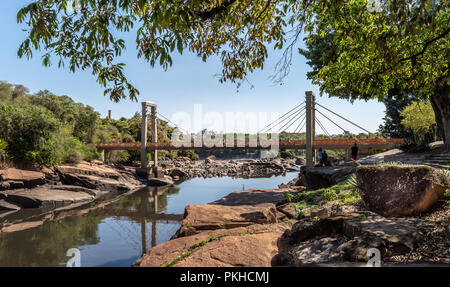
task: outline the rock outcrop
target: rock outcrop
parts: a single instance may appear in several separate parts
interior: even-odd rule
[[[44,173],[34,171],[22,170],[14,168],[7,168],[9,169],[0,170],[0,190],[14,189],[21,188],[31,188],[36,186],[46,184]]]
[[[186,267],[205,266],[225,267],[240,266],[271,266],[273,258],[279,253],[278,246],[278,238],[289,228],[288,224],[279,221],[278,218],[285,215],[277,211],[275,204],[282,200],[285,194],[293,191],[289,189],[280,189],[276,190],[251,190],[234,192],[212,203],[199,205],[191,205],[186,207],[182,226],[172,240],[152,248],[142,259],[138,264],[142,266],[182,266]]]
[[[213,204],[193,205],[186,206],[185,217],[182,223],[182,226],[177,236],[185,236],[194,234],[204,230],[227,229],[252,225],[255,224],[268,224],[277,222],[275,205],[268,203],[253,206],[249,205],[229,206]]]
[[[413,213],[418,213],[427,211],[438,199],[442,197],[446,189],[450,187],[450,179],[442,173],[433,168],[425,166],[362,166],[357,168],[357,181],[360,194],[366,206],[370,210],[386,217],[409,215]]]
[[[299,181],[298,181],[297,185],[304,185],[308,190],[312,190],[329,187],[336,184],[344,179],[356,171],[356,166],[343,166],[321,167],[305,167],[307,166],[301,168]]]
[[[206,266],[217,267],[240,267],[245,266],[250,267],[255,266],[266,267],[271,266],[272,259],[278,252],[278,248],[277,243],[278,239],[287,228],[287,226],[278,224],[262,225],[257,224],[244,227],[206,231],[193,235],[174,239],[154,247],[138,261],[137,265],[143,267],[156,267],[165,266],[188,267]]]
[[[385,218],[370,212],[365,212],[358,214],[326,218],[321,220],[304,219],[294,224],[291,230],[285,231],[279,242],[282,252],[285,263],[280,265],[306,265],[311,264],[349,262],[366,262],[369,258],[367,251],[371,248],[377,248],[382,258],[407,254],[424,241],[424,236],[418,227],[431,223],[425,220],[398,218]]]
[[[219,160],[212,156],[200,161],[195,161],[182,157],[172,160],[166,160],[160,161],[160,164],[164,169],[165,174],[174,177],[181,179],[186,179],[198,177],[202,177],[206,178],[211,177],[220,177],[224,176],[237,177],[257,177],[268,176],[276,174],[282,174],[286,172],[299,170],[296,162],[303,162],[292,159],[254,159],[238,161],[232,160]]]
[[[29,189],[24,189],[8,191],[0,193],[0,199],[17,204],[24,208],[58,207],[75,203],[86,202],[92,201],[95,197],[93,195],[83,192],[77,192],[46,187],[44,186],[39,188]]]
[[[115,169],[110,166],[85,163],[79,163],[81,164],[58,166],[57,171],[63,184],[70,185],[81,186],[90,189],[113,192],[125,192],[135,188],[142,184],[137,179],[132,169],[123,168],[122,170]]]

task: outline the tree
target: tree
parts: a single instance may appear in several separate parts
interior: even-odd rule
[[[384,137],[389,136],[392,138],[402,138],[407,139],[412,137],[412,133],[405,128],[401,123],[402,119],[401,112],[405,107],[412,103],[412,99],[406,99],[403,101],[399,101],[392,98],[388,98],[383,101],[386,107],[385,116],[383,119],[383,124],[379,126],[379,131]]]
[[[448,62],[450,47],[449,28],[450,11],[447,1],[383,1],[382,10],[374,12],[367,8],[367,1],[329,1],[329,3],[315,1],[316,5],[308,11],[305,30],[309,31],[305,41],[310,44],[332,33],[337,55],[335,60],[331,59],[313,78],[313,82],[320,85],[321,91],[329,95],[352,100],[373,98],[383,101],[393,96],[398,101],[404,100],[405,95],[412,94],[416,100],[430,99],[436,115],[436,121],[446,147],[450,147],[450,108]]]
[[[405,107],[401,112],[402,120],[401,122],[404,127],[412,132],[416,143],[420,143],[424,142],[426,135],[430,133],[435,134],[434,132],[436,124],[434,112],[430,102],[425,102],[414,102]]]
[[[115,62],[115,58],[120,56],[125,46],[124,40],[117,35],[136,31],[137,54],[152,65],[159,64],[165,68],[171,66],[173,53],[189,50],[205,60],[212,55],[219,55],[223,65],[220,81],[241,81],[250,72],[264,67],[268,46],[278,49],[284,49],[284,56],[276,67],[278,73],[273,80],[281,80],[289,72],[292,56],[292,50],[297,44],[302,31],[306,33],[306,43],[311,44],[318,40],[330,38],[335,52],[314,76],[314,83],[319,84],[323,93],[350,100],[375,98],[382,101],[391,96],[400,101],[407,94],[414,94],[417,100],[429,99],[434,109],[439,130],[446,146],[450,148],[450,108],[448,64],[450,45],[449,33],[450,11],[448,1],[402,0],[393,1],[379,0],[381,10],[373,11],[366,0],[305,0],[301,1],[289,0],[201,0],[184,1],[128,0],[79,0],[79,9],[69,13],[67,0],[37,0],[18,11],[18,22],[25,22],[29,28],[27,38],[19,48],[19,56],[32,57],[34,49],[44,49],[43,64],[47,67],[51,62],[51,56],[57,56],[60,67],[67,62],[72,71],[79,69],[91,69],[112,99],[117,101],[128,95],[135,100],[138,91],[128,80],[123,72],[124,64]],[[392,93],[399,90],[403,93]]]

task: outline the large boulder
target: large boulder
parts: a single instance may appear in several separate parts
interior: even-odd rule
[[[189,178],[189,174],[185,171],[181,169],[177,168],[173,169],[168,171],[168,175],[173,178],[176,177],[181,178],[179,179],[184,179]]]
[[[210,155],[212,156],[208,156],[205,160],[205,163],[211,163],[215,161],[216,159],[217,158],[213,155]]]
[[[43,173],[34,171],[22,170],[14,168],[9,168],[4,170],[0,170],[0,181],[6,182],[1,186],[5,187],[2,189],[15,188],[19,188],[23,187],[27,188],[31,188],[36,186],[45,184],[45,176]]]
[[[203,230],[228,229],[256,224],[268,224],[277,222],[277,212],[274,204],[268,203],[252,206],[254,205],[249,205],[229,206],[213,204],[191,205],[187,206],[185,210],[185,217],[182,223],[182,226],[178,232],[178,236],[185,236],[197,233]]]
[[[308,190],[314,190],[329,187],[336,184],[355,172],[356,168],[355,166],[343,166],[321,167],[308,167],[304,166],[306,167],[302,167],[300,174],[300,180],[299,184],[302,184],[306,186]]]
[[[444,195],[446,189],[450,187],[450,179],[438,170],[427,166],[362,166],[357,168],[357,182],[360,194],[366,206],[370,210],[386,217],[401,216],[427,211],[434,203]]]
[[[222,267],[263,266],[270,266],[272,259],[278,252],[277,240],[287,227],[275,224],[269,225],[254,225],[229,229],[223,229],[206,231],[190,236],[177,238],[153,247],[136,265],[143,267],[156,267],[165,266],[171,264],[177,267]]]

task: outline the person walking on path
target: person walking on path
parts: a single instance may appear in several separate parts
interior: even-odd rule
[[[358,149],[359,149],[356,142],[355,142],[354,146],[351,147],[351,156],[352,160],[356,160],[357,158],[358,153]]]

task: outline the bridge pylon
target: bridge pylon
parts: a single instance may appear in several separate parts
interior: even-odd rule
[[[141,140],[141,168],[145,169],[148,168],[147,151],[147,145],[148,131],[147,133],[148,125],[148,109],[150,106],[151,110],[150,118],[151,120],[151,130],[152,138],[151,143],[157,143],[157,105],[149,101],[145,101],[147,102],[142,102],[142,117]],[[158,166],[157,149],[152,152],[152,159],[153,161],[152,168],[156,168]]]
[[[315,96],[312,91],[308,91],[304,94],[306,94],[306,166],[313,166],[314,164],[315,154],[314,156],[313,142],[315,138]]]

